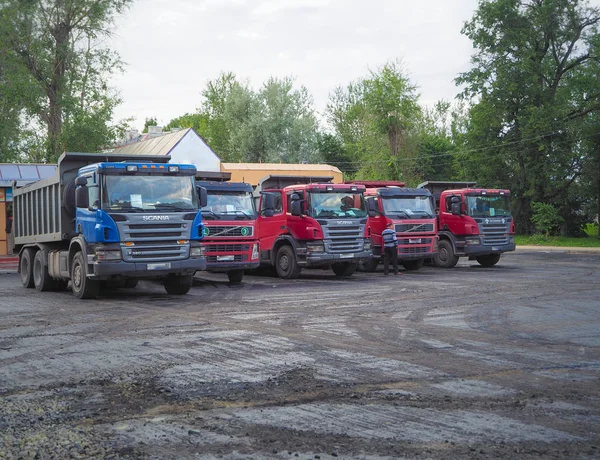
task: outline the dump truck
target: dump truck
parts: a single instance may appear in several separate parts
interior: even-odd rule
[[[73,294],[79,299],[96,298],[102,285],[113,285],[124,287],[135,287],[139,279],[161,280],[167,293],[181,295],[189,292],[195,271],[206,269],[206,261],[200,241],[203,237],[202,215],[199,209],[206,201],[205,190],[199,198],[194,182],[195,166],[184,164],[167,164],[169,157],[76,153],[63,153],[59,159],[55,176],[14,190],[14,226],[15,248],[19,255],[19,272],[23,286],[41,291],[65,289],[70,281]]]
[[[498,263],[502,253],[515,250],[515,224],[510,205],[510,191],[505,189],[494,189],[476,188],[476,182],[429,181],[422,183],[417,187],[429,190],[435,198],[438,219],[439,251],[433,258],[434,265],[448,269],[456,265],[460,257],[467,257],[485,267],[491,267]]]
[[[375,271],[377,266],[382,260],[382,233],[390,223],[395,227],[398,243],[398,260],[406,270],[417,270],[421,268],[426,260],[434,257],[438,249],[437,227],[433,197],[427,189],[421,188],[406,188],[404,182],[396,181],[350,181],[349,183],[365,185],[366,189],[365,196],[369,218],[369,225],[373,247],[373,257],[360,262],[359,269],[366,271]]]
[[[204,235],[203,244],[207,261],[207,271],[214,272],[226,273],[230,282],[238,283],[243,280],[244,270],[258,268],[260,264],[258,238],[256,228],[257,215],[253,197],[253,187],[247,183],[230,181],[231,173],[223,172],[197,172],[196,177],[196,187],[204,188],[207,193],[207,204],[201,208],[204,226]]]
[[[270,175],[260,180],[254,194],[259,201],[258,229],[261,265],[273,266],[280,278],[291,279],[296,278],[300,275],[302,268],[331,268],[337,276],[349,276],[354,273],[360,260],[371,257],[371,240],[367,232],[367,213],[364,200],[365,186],[350,184],[332,184],[332,177],[312,176],[286,176]]]

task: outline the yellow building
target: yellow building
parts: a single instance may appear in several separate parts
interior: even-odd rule
[[[312,176],[316,176],[333,177],[333,183],[343,183],[343,177],[342,172],[336,167],[323,164],[291,164],[269,163],[221,163],[221,171],[231,173],[231,182],[245,182],[257,187],[260,180],[266,176],[271,175]]]

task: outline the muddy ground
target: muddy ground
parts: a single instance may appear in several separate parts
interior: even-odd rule
[[[360,273],[349,279],[338,279],[327,271],[305,271],[300,281],[285,281],[265,276],[247,276],[242,285],[226,284],[224,276],[199,274],[189,295],[169,297],[158,284],[142,283],[134,290],[107,291],[96,301],[76,301],[68,292],[42,293],[22,288],[15,273],[0,273],[0,458],[418,458],[530,459],[531,458],[600,458],[600,256],[517,252],[505,256],[495,268],[485,269],[463,259],[455,269],[443,270],[429,267],[397,277]]]

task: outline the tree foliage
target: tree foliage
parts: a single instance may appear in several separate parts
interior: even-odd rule
[[[465,172],[488,186],[498,184],[511,188],[516,199],[516,222],[521,231],[530,232],[531,202],[536,201],[555,205],[568,213],[574,211],[561,204],[571,188],[580,179],[588,152],[584,150],[582,133],[589,117],[600,111],[600,86],[597,79],[600,55],[598,28],[600,9],[590,7],[586,1],[570,0],[481,0],[473,18],[465,24],[462,32],[471,39],[476,50],[472,58],[473,69],[459,76],[456,82],[466,86],[462,96],[473,101],[465,144],[469,153]]]
[[[114,107],[120,102],[117,95],[108,88],[107,82],[111,73],[120,69],[121,64],[115,53],[98,45],[108,32],[114,16],[122,12],[133,0],[0,0],[0,68],[11,69],[4,77],[3,86],[15,90],[10,93],[9,101],[19,112],[17,118],[21,127],[26,122],[45,128],[45,153],[41,159],[53,162],[65,148],[94,151],[103,146],[117,134],[118,127],[110,124]]]

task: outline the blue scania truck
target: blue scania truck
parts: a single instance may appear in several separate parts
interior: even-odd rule
[[[19,271],[23,286],[41,291],[65,289],[70,281],[73,294],[81,299],[97,297],[101,286],[135,287],[139,279],[161,280],[167,293],[181,295],[190,291],[195,271],[206,269],[206,261],[200,241],[203,237],[202,215],[199,209],[206,204],[206,191],[195,187],[196,166],[184,164],[168,164],[169,157],[109,154],[64,153],[59,159],[55,176],[14,190],[13,217],[15,248],[19,254]]]

